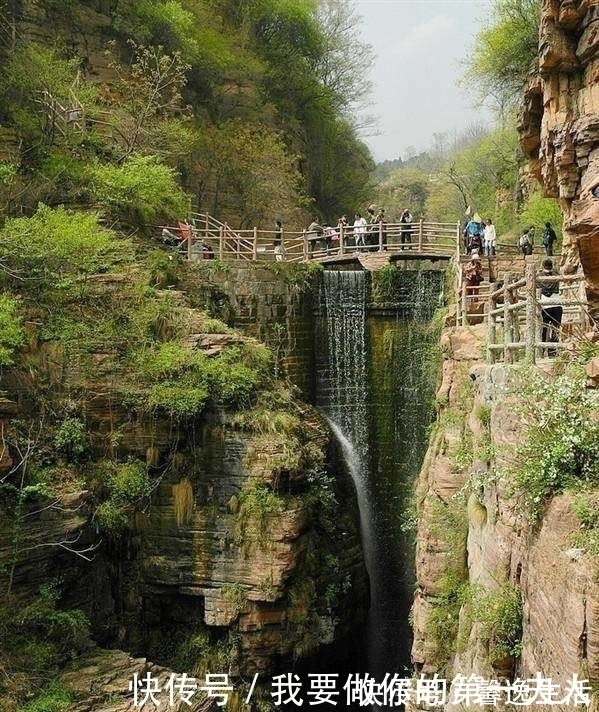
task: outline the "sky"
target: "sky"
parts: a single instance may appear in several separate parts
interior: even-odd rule
[[[478,31],[489,23],[492,0],[354,0],[356,14],[361,17],[361,38],[373,48],[376,57],[370,77],[372,83],[371,104],[366,113],[375,115],[378,119],[377,125],[362,134],[376,161],[409,157],[410,147],[419,152],[433,145],[433,134],[459,132],[478,120],[491,122],[491,116],[483,109],[476,109],[470,104],[467,88],[456,85],[464,72],[463,61],[471,47]]]

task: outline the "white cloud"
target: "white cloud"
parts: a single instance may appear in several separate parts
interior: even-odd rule
[[[404,54],[424,50],[428,50],[434,53],[437,51],[437,43],[453,29],[455,24],[454,20],[446,15],[445,14],[435,15],[426,21],[409,28],[403,28],[403,30],[397,33],[398,40],[393,49],[393,54]]]

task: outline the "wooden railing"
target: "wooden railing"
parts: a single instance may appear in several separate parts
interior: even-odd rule
[[[487,362],[492,363],[501,360],[508,364],[524,357],[533,364],[545,351],[549,354],[568,347],[567,338],[580,338],[589,327],[590,321],[587,305],[584,274],[542,276],[543,283],[548,284],[557,282],[559,286],[559,304],[562,308],[561,322],[556,334],[556,341],[541,341],[543,325],[542,309],[558,305],[540,301],[538,294],[538,277],[536,260],[527,257],[524,277],[516,277],[509,273],[504,275],[502,285],[498,288],[492,288],[485,300],[485,317],[487,324]]]
[[[412,252],[435,255],[452,256],[459,252],[460,236],[460,226],[456,223],[440,223],[421,220],[408,225],[399,223],[383,223],[367,226],[364,246],[356,243],[356,236],[353,227],[336,228],[330,236],[309,234],[305,229],[300,231],[286,230],[281,233],[281,245],[277,244],[277,234],[275,230],[243,229],[234,229],[204,213],[193,213],[189,226],[189,234],[182,235],[181,227],[163,226],[170,232],[184,238],[182,247],[191,261],[212,257],[226,260],[303,262],[312,260],[319,261],[356,252],[377,251],[387,251],[393,253],[408,253]]]

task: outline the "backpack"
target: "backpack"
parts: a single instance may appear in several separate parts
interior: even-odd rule
[[[544,233],[542,238],[542,242],[543,246],[547,247],[551,245],[553,241],[552,238],[553,237],[550,230],[546,229]]]

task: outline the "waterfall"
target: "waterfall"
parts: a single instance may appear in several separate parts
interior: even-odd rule
[[[413,482],[420,466],[426,443],[426,428],[431,418],[434,386],[429,373],[431,344],[437,337],[426,333],[426,322],[431,318],[442,291],[443,272],[408,271],[399,276],[396,309],[389,314],[369,316],[370,274],[363,271],[325,271],[319,301],[316,340],[317,404],[325,414],[340,445],[357,493],[364,557],[370,580],[370,607],[367,624],[368,671],[380,680],[388,673],[404,673],[409,664],[411,633],[408,622],[414,582],[412,541],[404,531],[405,512],[412,495]]]

